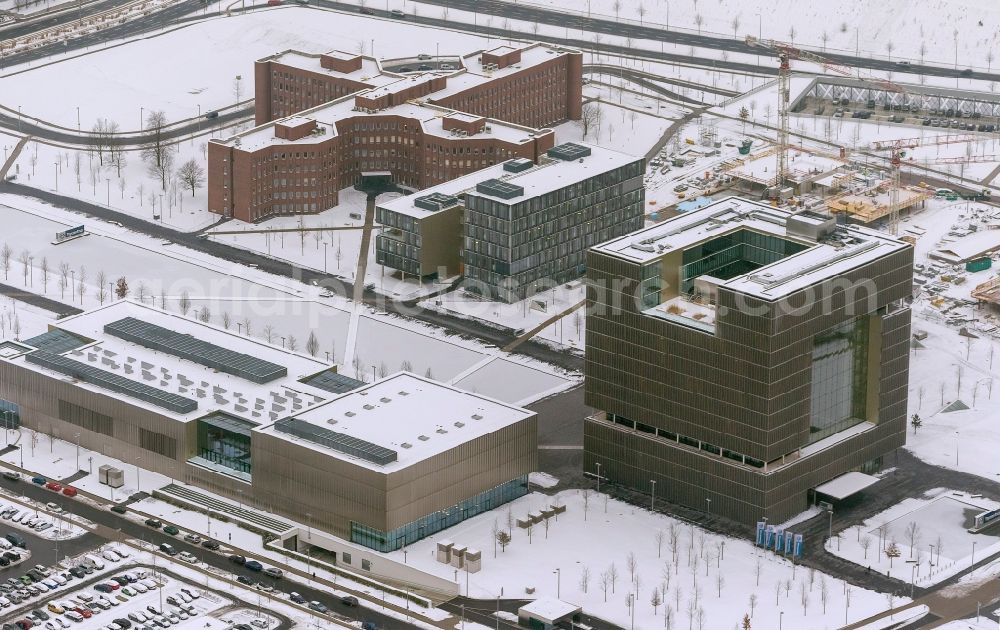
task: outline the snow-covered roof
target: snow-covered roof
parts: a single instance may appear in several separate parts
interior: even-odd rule
[[[817,243],[786,228],[794,212],[738,197],[727,197],[707,206],[676,216],[657,224],[596,246],[594,250],[638,264],[650,263],[678,250],[686,250],[699,244],[742,229],[775,236],[807,246],[803,250],[772,263],[720,283],[720,287],[766,299],[777,299],[808,286],[843,274],[853,269],[910,246],[907,242],[872,229],[855,225],[838,226],[832,234]]]
[[[372,57],[353,54],[335,50],[324,53],[312,53],[293,50],[288,50],[260,59],[259,62],[269,61],[333,77],[341,77],[375,86],[399,80],[403,75],[385,71],[378,60]],[[361,65],[359,69],[347,72],[323,67],[320,60],[323,55],[346,61],[360,56]]]
[[[928,254],[930,257],[954,264],[963,263],[981,257],[990,255],[1000,249],[1000,230],[990,229],[971,234],[942,245]]]
[[[590,150],[590,154],[577,160],[543,159],[542,163],[519,172],[506,171],[503,162],[423,190],[416,194],[398,198],[377,205],[385,210],[418,218],[429,216],[435,212],[414,205],[415,199],[436,193],[449,196],[465,193],[488,197],[492,200],[509,205],[514,205],[643,159],[599,146],[572,143]],[[498,179],[522,188],[524,193],[508,199],[492,196],[476,189],[478,184],[491,179]]]
[[[544,622],[550,625],[554,625],[559,621],[565,618],[578,613],[582,610],[581,606],[574,605],[558,599],[550,597],[542,597],[522,606],[518,610],[518,617],[531,617]]]
[[[873,485],[879,481],[878,477],[855,471],[846,473],[837,477],[830,481],[816,487],[815,492],[825,495],[837,500],[842,500]]]
[[[448,76],[447,86],[441,90],[430,95],[431,100],[436,100],[460,93],[475,86],[481,85],[495,79],[504,77],[569,53],[575,53],[577,50],[541,43],[536,43],[520,49],[520,61],[505,67],[486,71],[482,69],[480,58],[483,53],[502,55],[518,49],[507,46],[503,46],[490,50],[481,50],[462,56],[465,71],[458,71]]]
[[[320,143],[338,134],[336,122],[351,118],[387,116],[396,116],[416,120],[425,134],[447,138],[455,137],[452,131],[444,129],[442,119],[460,112],[447,108],[415,101],[410,101],[372,113],[355,110],[355,96],[367,92],[359,92],[295,114],[293,118],[316,121],[318,128],[317,132],[303,138],[291,140],[275,137],[274,125],[278,123],[283,123],[288,119],[279,119],[224,139],[215,139],[211,141],[234,146],[245,151],[255,151],[268,146],[291,145],[301,145],[307,143]],[[497,138],[513,144],[520,144],[528,142],[538,135],[539,131],[531,128],[492,119],[486,119],[486,128],[480,133],[466,135],[461,138]]]
[[[340,435],[331,437],[339,441],[350,440],[371,452],[390,453],[385,464],[361,457],[354,457],[322,443],[284,431],[276,425],[259,428],[259,432],[279,437],[377,471],[387,473],[405,468],[427,458],[458,447],[470,441],[532,417],[533,412],[406,372],[399,372],[386,378],[294,415],[293,420],[313,426],[320,435],[332,432]]]
[[[129,300],[122,300],[55,322],[52,326],[92,341],[81,347],[56,354],[70,367],[81,363],[85,369],[99,370],[116,380],[120,379],[167,394],[171,400],[187,399],[198,404],[193,410],[182,413],[129,394],[107,388],[83,379],[74,379],[74,386],[124,398],[131,404],[151,409],[184,422],[219,410],[258,425],[269,424],[278,418],[329,400],[334,394],[298,381],[330,368],[329,364],[258,341],[253,338]],[[285,368],[288,374],[261,383],[133,342],[105,332],[105,326],[129,318],[155,325],[223,349]],[[58,375],[68,380],[73,378],[46,365],[37,364],[28,359],[30,354],[11,358],[25,368]]]

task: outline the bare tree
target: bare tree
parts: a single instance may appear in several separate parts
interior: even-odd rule
[[[289,335],[287,342],[288,344],[288,349],[293,352],[297,350],[297,339],[293,335]]]
[[[270,324],[266,324],[263,329],[264,333],[264,337],[267,343],[272,343],[274,335],[274,327]]]
[[[650,603],[654,609],[654,617],[657,613],[657,609],[662,603],[662,599],[660,593],[658,589],[654,587],[651,594],[650,599]]]
[[[587,594],[588,591],[590,576],[590,571],[588,566],[584,565],[581,570],[580,578],[579,583],[580,590]],[[546,519],[546,523],[549,521]]]
[[[190,297],[187,291],[183,291],[179,299],[178,306],[182,314],[182,315],[186,316],[190,309],[192,305]]]
[[[756,585],[759,586],[760,578],[762,571],[762,560],[758,557],[755,564],[755,569]]]
[[[178,177],[185,187],[190,189],[193,197],[194,197],[196,189],[202,187],[205,182],[205,172],[203,168],[197,161],[192,158],[181,165],[177,172]]]
[[[695,23],[697,27],[699,35],[701,32],[701,28],[704,22],[704,20],[703,16],[699,13],[698,12],[695,16]]]
[[[0,263],[2,265],[5,275],[5,280],[8,279],[11,262],[11,258],[13,254],[13,250],[8,243],[5,242],[2,248],[0,248]]]
[[[662,529],[658,529],[655,533],[654,537],[657,545],[658,554],[658,558],[662,557],[661,550],[662,552],[662,545],[664,541],[665,537],[665,533]]]
[[[626,559],[626,565],[630,573],[630,580],[634,582],[635,573],[637,569],[638,561],[636,556],[634,552],[629,552]]]
[[[150,176],[159,179],[163,192],[166,193],[168,184],[169,177],[172,171],[174,157],[174,153],[167,148],[161,152],[157,161],[147,160],[147,169]],[[155,200],[155,195],[151,194],[151,198]]]
[[[619,19],[621,8],[622,10],[622,4],[621,0],[614,0],[613,5],[613,10],[615,11],[616,19]]]
[[[319,343],[314,331],[310,331],[310,333],[306,343],[306,350],[311,356],[315,357],[318,351],[319,347]]]
[[[864,559],[867,559],[867,554],[871,546],[872,542],[871,536],[866,535],[859,541],[861,546],[864,551]]]
[[[42,274],[43,292],[47,294],[47,289],[48,275],[50,270],[48,261],[47,257],[43,257],[40,265],[40,269]]]
[[[88,278],[87,271],[85,266],[81,266],[78,272],[77,283],[77,291],[79,295],[81,304],[83,304],[83,298],[86,292],[87,288],[86,282]]]
[[[608,571],[603,571],[599,577],[600,585],[604,594],[604,598],[605,604],[607,601],[607,595],[608,589],[611,584],[611,579],[610,575]]]
[[[732,19],[731,24],[733,30],[734,36],[734,40],[737,36],[737,32],[741,24],[741,20],[739,15],[735,15]]]
[[[906,537],[909,543],[910,551],[909,557],[912,558],[913,556],[914,549],[921,539],[922,534],[919,526],[916,521],[910,521],[904,531]]]
[[[829,34],[825,29],[821,34],[820,38],[823,44],[823,51],[825,51],[830,38]]]
[[[795,29],[794,25],[790,27],[788,33],[790,41],[794,44],[795,37],[797,33],[796,29]]]
[[[163,133],[167,120],[165,113],[160,110],[152,110],[146,115],[145,130],[149,139],[142,152],[143,159],[150,164],[151,171],[155,166],[158,171],[165,170],[169,173],[169,169],[162,169],[163,158],[169,151],[169,147],[166,143]]]
[[[719,571],[716,576],[717,596],[721,598],[721,592],[725,584],[724,574],[720,571]]]
[[[750,616],[752,617],[754,613],[755,608],[758,602],[758,598],[756,593],[752,593],[749,598],[750,612]]]
[[[618,576],[618,571],[614,562],[613,562],[608,569],[608,573],[610,577],[612,586],[612,593],[616,592],[615,591],[616,583]]]
[[[601,109],[597,102],[589,102],[584,104],[581,110],[581,116],[579,123],[582,129],[583,138],[585,140],[593,127],[598,127],[601,116]]]
[[[207,306],[203,306],[198,313],[198,320],[202,322],[202,323],[206,323],[210,322],[211,318],[211,312]]]
[[[23,278],[23,282],[27,287],[30,265],[31,255],[28,250],[23,250],[18,257],[18,261],[22,266]]]
[[[59,283],[61,294],[61,298],[64,298],[65,290],[69,284],[69,280],[70,268],[68,263],[62,262],[59,267]]]
[[[807,613],[807,609],[809,602],[809,590],[807,586],[804,582],[800,582],[799,586],[800,594],[800,602],[803,608],[804,615],[808,614]]]
[[[637,9],[637,13],[640,18],[640,24],[642,24],[647,11],[644,5],[640,4]]]
[[[147,288],[145,284],[140,281],[137,288],[135,293],[138,300],[142,303],[144,302],[145,296],[147,292]]]
[[[501,530],[497,532],[496,537],[497,542],[499,543],[501,548],[501,552],[505,552],[506,547],[511,541],[511,536],[507,531]]]
[[[231,316],[228,311],[224,311],[222,317],[222,321],[224,329],[228,330],[232,324]]]
[[[823,608],[824,615],[826,614],[826,610],[829,597],[829,589],[826,581],[824,577],[820,577],[820,595],[821,601]]]
[[[110,120],[105,120],[105,142],[108,155],[109,164],[115,167],[117,177],[121,179],[121,173],[122,169],[127,163],[126,153],[123,145],[116,136],[120,133],[120,125],[116,121]]]

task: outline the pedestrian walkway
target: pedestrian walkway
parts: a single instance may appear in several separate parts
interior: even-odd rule
[[[554,315],[520,336],[502,349],[505,352],[511,352],[524,342],[532,338],[546,328],[576,310],[582,307],[586,304],[586,299],[581,301]]]
[[[199,511],[209,511],[229,516],[234,519],[253,526],[257,529],[262,529],[279,537],[295,527],[291,524],[280,520],[233,504],[178,484],[171,484],[153,491],[154,497],[170,502],[183,504]]]
[[[11,152],[2,167],[0,167],[0,180],[4,180],[7,176],[9,170],[15,162],[26,144],[31,138],[31,136],[25,136],[20,139]]]

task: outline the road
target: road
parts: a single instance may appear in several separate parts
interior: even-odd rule
[[[380,628],[391,630],[412,630],[412,625],[368,608],[344,606],[327,591],[296,581],[275,580],[261,573],[257,573],[229,561],[226,555],[211,552],[202,547],[185,542],[181,537],[174,537],[132,521],[108,510],[52,492],[27,481],[13,481],[0,477],[0,486],[37,500],[57,503],[65,510],[108,528],[107,532],[113,532],[155,544],[169,543],[180,551],[186,550],[194,554],[206,564],[236,576],[242,575],[253,581],[272,585],[277,589],[287,592],[294,590],[310,601],[315,600],[322,602],[338,615],[361,621],[376,621]],[[114,536],[106,536],[110,541]],[[91,537],[88,541],[93,546]],[[96,537],[95,533],[88,536]]]
[[[110,9],[121,4],[121,0],[98,0],[85,3],[81,1],[76,7],[63,9],[64,10],[34,17],[30,16],[23,20],[11,23],[0,28],[0,39],[13,39],[45,29],[57,26]]]

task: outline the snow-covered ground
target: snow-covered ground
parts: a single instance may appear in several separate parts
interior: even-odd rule
[[[827,544],[828,551],[877,572],[891,576],[905,583],[913,581],[918,588],[935,584],[969,568],[977,558],[981,561],[1000,550],[1000,536],[990,530],[977,534],[969,533],[977,514],[1000,507],[1000,503],[982,497],[944,489],[936,489],[920,497],[909,498],[849,529]],[[894,544],[900,555],[891,559],[887,553]]]
[[[709,5],[692,2],[617,2],[613,0],[507,0],[519,4],[533,4],[629,22],[665,25],[671,29],[741,38],[749,34],[831,51],[855,53],[897,59],[905,58],[952,65],[957,61],[959,67],[986,67],[991,65],[1000,25],[1000,7],[980,2],[969,4],[960,0],[938,0],[918,6],[897,2],[873,3],[862,0],[835,0],[831,2],[800,3],[793,0],[720,0]],[[616,3],[621,9],[615,12]]]
[[[635,597],[635,628],[671,627],[664,615],[670,615],[674,627],[703,627],[707,630],[732,630],[753,607],[753,627],[777,628],[782,611],[784,627],[838,628],[886,609],[884,595],[852,586],[817,572],[797,566],[777,555],[754,547],[750,542],[712,534],[685,523],[590,492],[569,490],[550,497],[534,493],[513,502],[507,507],[474,518],[406,548],[407,562],[448,579],[454,578],[455,568],[435,561],[436,542],[446,540],[482,551],[482,571],[458,577],[463,586],[467,576],[469,593],[476,598],[517,598],[551,596],[584,606],[584,611],[626,628],[631,626],[630,597]],[[531,533],[514,525],[512,542],[494,555],[494,529],[507,530],[508,509],[515,520],[550,504],[566,505],[566,512],[550,519],[548,529],[542,523],[534,525]],[[403,560],[402,550],[389,555]],[[654,607],[654,590],[660,598]]]
[[[0,296],[0,338],[26,339],[45,332],[50,324],[56,321],[56,315],[46,310],[7,296]]]

